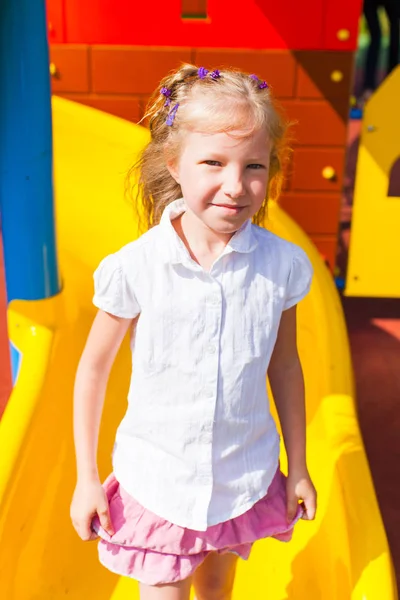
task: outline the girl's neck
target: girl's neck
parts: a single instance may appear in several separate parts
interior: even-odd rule
[[[208,271],[216,259],[221,255],[230,239],[235,234],[223,234],[215,232],[208,227],[194,214],[188,210],[172,221],[175,231],[184,243],[192,258],[206,270]]]

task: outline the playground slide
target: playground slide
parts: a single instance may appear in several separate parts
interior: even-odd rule
[[[135,582],[112,575],[98,564],[96,544],[80,542],[69,521],[69,505],[76,477],[72,439],[72,395],[75,370],[95,310],[91,304],[92,273],[101,258],[138,235],[128,202],[122,198],[124,173],[148,135],[144,129],[86,107],[54,97],[53,108],[57,226],[63,290],[57,297],[37,302],[15,301],[9,308],[10,337],[22,354],[18,379],[0,426],[0,597],[9,600],[125,600],[139,598]],[[305,235],[275,204],[271,206],[267,227],[300,244],[308,253],[316,271],[311,293],[299,306],[299,346],[306,379],[309,465],[319,493],[319,512],[315,523],[300,522],[290,545],[267,539],[256,544],[249,562],[239,562],[234,599],[304,600],[393,600],[397,599],[391,559],[356,418],[348,342],[339,299],[330,276],[317,253]],[[99,460],[102,478],[108,474],[114,431],[124,412],[129,380],[129,348],[125,342],[111,374],[102,427]]]

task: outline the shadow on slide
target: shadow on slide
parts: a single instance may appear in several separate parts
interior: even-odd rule
[[[112,575],[98,564],[96,544],[80,542],[69,521],[69,506],[75,481],[75,467],[72,437],[72,395],[75,370],[95,311],[92,305],[92,273],[102,257],[138,236],[129,204],[123,199],[123,179],[135,153],[147,141],[148,131],[117,118],[55,97],[53,107],[57,229],[63,289],[55,298],[33,302],[14,301],[8,310],[10,337],[22,353],[19,376],[0,426],[0,597],[9,600],[56,600],[67,597],[71,600],[133,600],[138,597],[136,582]],[[290,545],[267,539],[256,544],[249,562],[240,562],[233,599],[303,600],[395,600],[397,595],[389,550],[356,417],[348,342],[340,302],[328,271],[307,237],[278,206],[271,205],[267,227],[304,247],[315,267],[315,278],[310,295],[299,306],[299,347],[305,374],[308,415],[308,452],[310,469],[319,493],[319,515],[314,523],[300,522]],[[129,381],[129,347],[125,341],[111,374],[101,432],[99,462],[102,478],[108,474],[115,430],[124,413]]]

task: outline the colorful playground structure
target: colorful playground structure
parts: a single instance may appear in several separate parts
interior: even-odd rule
[[[400,248],[398,230],[400,219],[400,121],[398,117],[398,99],[400,95],[400,65],[384,81],[369,101],[364,112],[357,166],[357,172],[355,185],[348,267],[345,292],[349,296],[385,297],[400,298],[400,277],[398,276],[400,260]]]
[[[8,304],[8,328],[12,351],[14,385],[0,424],[0,597],[9,600],[56,600],[67,597],[73,600],[130,600],[139,596],[136,582],[112,575],[98,564],[96,546],[79,541],[69,521],[69,506],[76,477],[72,435],[72,392],[76,367],[95,312],[92,303],[92,272],[103,257],[137,236],[137,226],[123,194],[125,174],[135,155],[148,139],[148,130],[121,118],[54,95],[51,108],[45,19],[41,1],[13,0],[1,14],[0,32],[8,50],[7,61],[0,62],[0,74],[11,94],[0,99],[0,123],[7,123],[4,137],[2,129],[1,205]],[[248,563],[240,562],[233,599],[308,600],[398,600],[390,553],[357,420],[349,345],[340,300],[327,264],[333,268],[327,249],[333,234],[324,232],[324,208],[331,232],[340,188],[340,176],[325,179],[313,189],[304,189],[305,179],[294,170],[281,207],[272,203],[266,227],[304,247],[314,266],[315,277],[310,295],[299,306],[299,348],[306,381],[308,460],[319,495],[319,515],[314,523],[300,523],[292,542],[286,546],[269,539],[257,543]],[[309,61],[307,86],[312,99],[297,97],[301,69],[295,59],[286,104],[305,118],[299,125],[302,144],[295,148],[295,164],[315,166],[316,156],[338,158],[337,171],[345,154],[342,133],[347,119],[336,112],[344,98],[327,84],[324,93],[310,78],[314,63],[313,52],[336,53],[329,44],[344,44],[345,53],[352,54],[354,22],[336,38],[324,24],[324,34],[310,27],[310,47],[293,27],[289,48],[302,48]],[[87,34],[86,44],[101,44],[101,30],[107,43],[133,44],[129,27],[121,28],[121,39],[114,36],[126,2],[121,2],[106,30],[100,28],[101,8],[107,3],[65,0],[63,12],[55,13],[57,2],[49,2],[49,15],[54,17],[50,39],[60,31],[79,45]],[[129,347],[125,343],[112,370],[101,431],[99,462],[102,477],[108,475],[114,431],[124,412],[129,379]],[[366,144],[361,168],[365,178],[373,171],[375,184],[387,193],[382,173],[389,173],[396,149],[375,155]],[[126,111],[130,101],[112,98],[114,92],[99,93],[98,88],[80,99],[101,107],[102,102]],[[267,23],[276,48],[285,41],[283,16],[277,8]],[[313,131],[306,130],[312,104],[319,115],[335,115],[325,137],[312,117]],[[326,8],[338,32],[336,3],[312,0],[321,22],[327,24]],[[184,43],[192,43],[204,23],[186,21],[177,33]],[[369,278],[355,245],[348,278],[359,273],[361,283]],[[367,111],[365,117],[382,132],[391,118]],[[266,2],[249,2],[254,18],[266,15]],[[400,89],[398,70],[387,83],[390,94]],[[26,34],[24,47],[13,37],[16,22]],[[283,210],[286,203],[306,226],[306,232]],[[272,51],[272,61],[290,59],[290,51]],[[17,63],[35,76],[28,80],[17,77]],[[168,44],[162,28],[151,33],[159,43]],[[86,48],[93,70],[106,68],[95,63],[93,48]],[[358,203],[357,227],[363,230],[364,208]],[[145,85],[130,81],[122,71],[120,85]],[[260,51],[260,76],[269,58]],[[213,60],[203,49],[198,58],[207,64]],[[52,70],[62,82],[62,67],[54,63]],[[374,172],[370,166],[374,156],[382,161]],[[54,169],[54,215],[52,205],[52,156]],[[35,111],[36,129],[28,128],[33,116],[28,107]],[[158,4],[171,19],[171,5]],[[218,3],[209,3],[218,22]],[[139,31],[136,43],[145,44],[143,30]],[[337,146],[322,147],[326,140],[336,140]],[[138,96],[138,112],[148,89]],[[365,190],[358,186],[356,202]],[[203,43],[212,44],[212,31]],[[90,24],[85,18],[91,5]],[[378,241],[384,246],[383,231]],[[259,54],[254,48],[251,61]]]

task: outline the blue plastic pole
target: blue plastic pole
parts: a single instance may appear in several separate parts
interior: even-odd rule
[[[53,198],[51,104],[47,26],[44,0],[0,0],[0,206],[5,264],[7,295],[8,301],[15,299],[35,300],[50,297],[60,291],[55,236]]]

